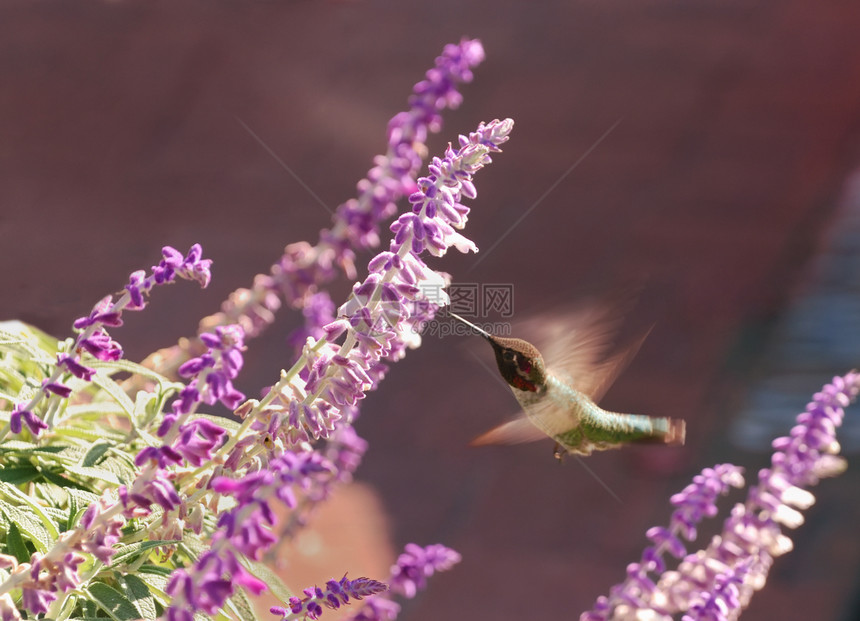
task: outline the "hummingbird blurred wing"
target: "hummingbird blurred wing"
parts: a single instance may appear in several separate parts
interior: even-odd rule
[[[532,423],[530,419],[526,415],[522,415],[496,427],[477,437],[469,444],[472,446],[481,446],[495,444],[517,444],[531,442],[546,438],[546,434]]]
[[[548,361],[549,371],[561,380],[569,382],[575,388],[592,399],[596,404],[608,390],[620,374],[632,360],[653,328],[649,328],[646,332],[614,354],[598,362],[590,359],[585,366],[581,358],[568,359],[567,355],[561,354],[561,360]]]
[[[522,406],[524,411],[514,418],[503,424],[496,427],[476,438],[471,442],[471,446],[479,446],[491,444],[516,444],[536,441],[549,437],[553,438],[558,435],[567,431],[577,424],[578,419],[572,417],[570,408],[563,405],[553,399],[547,397]]]
[[[632,307],[632,301],[628,294],[619,299],[598,300],[576,306],[553,310],[531,318],[515,328],[528,341],[536,344],[541,351],[549,372],[589,397],[596,402],[603,396],[620,373],[634,357],[650,330],[619,351],[607,356],[626,312]]]

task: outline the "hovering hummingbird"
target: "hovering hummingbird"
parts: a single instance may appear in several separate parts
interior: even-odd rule
[[[524,443],[550,436],[556,443],[554,454],[559,461],[568,453],[588,456],[595,450],[607,450],[632,442],[659,443],[675,446],[683,445],[685,438],[685,421],[677,419],[611,412],[600,408],[597,403],[623,368],[633,357],[647,334],[616,355],[601,359],[613,328],[613,317],[599,309],[588,309],[562,323],[544,320],[540,326],[550,339],[550,348],[555,355],[547,358],[548,366],[540,352],[534,345],[522,339],[496,337],[450,311],[451,316],[470,327],[489,342],[494,351],[498,369],[524,411],[520,416],[487,432],[474,440],[473,445]]]

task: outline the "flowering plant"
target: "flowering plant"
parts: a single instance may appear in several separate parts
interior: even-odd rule
[[[684,621],[730,621],[738,618],[756,590],[763,588],[774,558],[792,550],[792,543],[782,528],[798,528],[804,521],[799,509],[806,509],[814,503],[814,496],[804,488],[817,484],[821,478],[840,474],[846,466],[836,439],[836,430],[843,420],[845,407],[860,394],[860,373],[852,371],[824,386],[797,418],[789,436],[776,439],[770,467],[759,471],[757,484],[749,489],[745,502],[736,504],[723,524],[722,532],[714,536],[704,549],[688,554],[682,539],[691,542],[696,540],[698,523],[704,518],[717,516],[716,500],[733,488],[744,487],[742,469],[731,464],[722,464],[703,470],[683,491],[670,498],[675,510],[672,514],[669,527],[653,527],[646,533],[653,545],[645,549],[639,562],[628,565],[626,581],[612,588],[608,597],[600,596],[593,609],[581,615],[581,621],[599,621],[609,619],[655,619],[670,620],[680,613]],[[666,553],[680,561],[671,571],[663,557]]]
[[[423,251],[442,257],[451,246],[466,252],[477,248],[456,230],[464,228],[469,210],[461,201],[476,196],[472,178],[509,137],[512,120],[484,123],[430,163],[428,175],[417,179],[428,133],[440,130],[442,109],[459,105],[458,83],[471,80],[471,69],[484,58],[478,40],[447,46],[425,78],[415,86],[408,110],[393,117],[388,128],[388,148],[358,187],[358,198],[343,203],[315,245],[302,242],[290,245],[268,275],[257,276],[251,289],[236,291],[217,314],[203,320],[197,337],[151,355],[142,365],[129,362],[108,330],[123,324],[125,311],[144,310],[155,287],[184,279],[209,284],[211,263],[196,244],[185,255],[167,246],[151,271],[134,271],[121,294],[104,298],[74,324],[77,336],[60,341],[16,321],[0,325],[0,512],[3,516],[0,558],[0,620],[14,620],[41,614],[53,619],[108,618],[190,620],[201,614],[224,619],[257,618],[248,596],[270,589],[284,604],[270,609],[278,618],[318,618],[323,606],[334,608],[367,598],[356,614],[362,618],[392,618],[398,608],[391,595],[413,597],[429,576],[460,561],[457,553],[443,546],[407,545],[386,583],[365,577],[334,579],[296,595],[262,563],[263,554],[276,540],[276,502],[289,510],[283,536],[292,536],[337,483],[349,480],[367,445],[353,430],[359,401],[383,379],[387,366],[420,343],[420,328],[446,300],[438,291],[449,281],[423,263]],[[301,346],[298,360],[258,399],[248,399],[232,385],[243,366],[244,341],[262,332],[283,302],[304,312],[307,325],[292,340]],[[393,221],[391,246],[370,261],[367,275],[337,312],[323,287],[340,273],[355,278],[354,251],[379,245],[379,225],[397,212],[396,201],[407,195],[412,208]],[[219,402],[234,412],[238,421],[210,415],[202,410]]]
[[[419,178],[428,133],[440,130],[442,110],[460,104],[457,83],[469,81],[484,52],[478,40],[447,46],[414,91],[408,109],[389,121],[387,151],[358,185],[358,196],[337,208],[332,227],[321,231],[317,243],[291,243],[268,274],[256,276],[251,288],[235,291],[216,314],[202,319],[197,336],[155,353],[140,364],[128,361],[108,329],[123,325],[125,311],[144,310],[155,287],[187,279],[206,287],[211,277],[211,263],[196,244],[185,254],[166,246],[156,266],[132,273],[121,295],[105,297],[74,324],[75,336],[60,341],[17,321],[0,325],[0,621],[12,621],[40,615],[52,619],[257,619],[250,597],[267,589],[282,601],[269,611],[279,619],[318,618],[324,610],[362,601],[353,618],[365,621],[395,618],[399,608],[393,596],[412,598],[431,575],[456,565],[460,555],[443,545],[407,545],[385,580],[345,576],[294,592],[261,561],[278,536],[293,537],[338,484],[349,482],[368,445],[353,430],[361,399],[380,384],[389,365],[420,344],[420,330],[446,302],[447,276],[426,266],[422,253],[443,256],[451,246],[462,252],[478,250],[461,232],[470,210],[461,201],[476,197],[473,177],[506,142],[514,124],[510,119],[484,123],[430,162],[427,175]],[[694,540],[697,521],[716,512],[715,497],[743,481],[739,469],[727,464],[706,470],[671,501],[677,506],[669,528],[654,528],[641,562],[628,566],[628,578],[582,618],[666,618],[683,611],[692,619],[734,618],[761,584],[773,556],[789,548],[779,524],[795,526],[802,521],[797,510],[813,500],[802,488],[839,469],[834,432],[846,404],[857,395],[860,377],[852,372],[818,393],[790,437],[776,442],[772,468],[762,472],[746,503],[735,507],[721,535],[704,551],[688,556],[681,539]],[[242,368],[246,340],[260,335],[283,304],[302,311],[306,325],[290,339],[299,349],[298,358],[259,399],[248,399],[232,385]],[[407,196],[410,208],[390,223],[390,246],[371,259],[348,299],[337,308],[325,288],[339,274],[357,278],[356,251],[379,246],[381,223],[397,214],[397,202]],[[204,410],[221,402],[238,420],[214,416]],[[683,559],[675,571],[667,571],[663,553]],[[276,503],[287,509],[284,523],[277,525]]]

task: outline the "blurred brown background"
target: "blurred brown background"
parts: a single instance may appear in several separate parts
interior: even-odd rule
[[[638,559],[646,529],[669,518],[668,498],[704,466],[731,460],[755,470],[768,462],[767,437],[786,432],[816,386],[859,363],[858,198],[844,198],[845,182],[860,162],[860,12],[853,0],[743,2],[739,0],[476,2],[451,1],[81,2],[6,0],[0,7],[0,318],[20,318],[60,336],[100,297],[123,286],[130,271],[154,264],[164,243],[185,250],[196,241],[215,262],[213,284],[202,293],[189,283],[155,292],[152,306],[116,333],[133,360],[188,333],[232,291],[268,268],[288,242],[314,239],[330,216],[243,126],[247,126],[332,209],[348,198],[384,144],[385,125],[446,43],[478,36],[488,52],[459,110],[446,114],[444,131],[431,142],[433,154],[484,119],[513,117],[517,125],[505,151],[476,180],[479,194],[466,233],[487,253],[435,262],[461,282],[514,284],[516,312],[525,314],[549,301],[575,299],[576,291],[646,278],[639,319],[657,324],[641,353],[604,401],[608,408],[687,418],[689,444],[683,449],[637,448],[592,456],[586,464],[621,500],[620,504],[574,459],[560,467],[551,457],[551,444],[469,450],[467,441],[513,411],[513,401],[456,339],[427,338],[365,402],[358,430],[372,445],[361,470],[358,506],[380,506],[376,519],[355,515],[348,502],[325,520],[347,539],[304,541],[308,556],[327,549],[315,571],[295,579],[297,589],[349,571],[353,577],[387,567],[404,542],[447,543],[465,556],[457,570],[434,578],[428,591],[404,607],[403,620],[573,618],[623,577],[626,564]],[[777,561],[765,590],[755,598],[744,619],[857,619],[860,606],[860,514],[857,422],[844,446],[854,464],[840,479],[823,481],[792,554]],[[282,339],[296,319],[288,317],[250,347],[242,389],[253,394],[292,361]],[[621,122],[507,237],[512,225],[621,118]]]

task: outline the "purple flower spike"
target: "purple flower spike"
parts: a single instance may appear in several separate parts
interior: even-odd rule
[[[206,375],[207,388],[205,400],[209,405],[220,401],[231,410],[236,408],[246,396],[233,387],[232,383],[225,373],[218,371],[213,371]]]
[[[349,621],[394,621],[401,607],[390,599],[390,595],[395,594],[408,598],[414,598],[417,592],[425,587],[427,579],[437,572],[448,570],[461,560],[459,553],[440,544],[431,545],[424,547],[411,543],[406,545],[396,564],[392,566],[389,580],[390,590],[384,595],[376,595],[368,599],[359,611],[351,617]]]
[[[370,261],[371,273],[363,283],[356,283],[352,297],[338,310],[338,316],[348,319],[359,334],[370,338],[359,343],[372,347],[374,351],[362,349],[362,354],[377,359],[380,353],[376,348],[385,347],[384,356],[397,360],[407,346],[416,346],[419,339],[415,328],[432,318],[435,308],[448,303],[445,278],[428,268],[417,254],[425,248],[434,256],[441,256],[452,246],[463,252],[478,250],[474,243],[455,231],[465,225],[468,208],[460,203],[464,187],[472,194],[471,176],[491,161],[489,153],[507,141],[514,122],[509,119],[479,125],[477,130],[460,140],[461,148],[456,151],[449,145],[444,158],[434,158],[429,168],[431,174],[418,180],[418,191],[411,195],[412,211],[403,214],[389,226],[395,237],[389,249]],[[386,342],[393,337],[399,337],[392,347]],[[443,202],[447,209],[437,208]]]
[[[235,583],[243,585],[252,590],[261,590],[265,585],[245,572],[235,555],[240,553],[252,559],[260,559],[263,553],[278,540],[270,528],[276,521],[275,514],[270,504],[271,499],[278,498],[291,507],[296,505],[292,487],[305,490],[320,484],[318,480],[333,477],[333,467],[316,452],[299,453],[285,452],[270,460],[267,469],[252,472],[239,479],[232,479],[222,476],[216,477],[209,482],[210,489],[219,494],[233,496],[237,507],[221,514],[210,552],[200,557],[195,565],[167,588],[175,600],[171,607],[178,611],[187,607],[209,613],[222,604],[233,592],[233,585],[227,580],[228,588],[224,588],[223,575],[230,575]],[[213,430],[203,429],[211,435],[219,435]]]
[[[721,464],[712,468],[705,468],[701,474],[694,477],[693,483],[689,485],[681,492],[672,496],[670,502],[678,508],[672,514],[671,523],[673,531],[680,532],[689,541],[696,540],[696,525],[705,517],[713,517],[717,512],[716,501],[720,495],[725,495],[731,487],[740,488],[744,486],[743,469],[731,464]]]
[[[188,360],[180,366],[177,372],[180,377],[191,377],[201,373],[204,369],[214,367],[215,365],[215,360],[213,356],[207,353],[201,356]]]
[[[436,544],[424,547],[412,543],[405,545],[405,549],[392,568],[390,583],[392,592],[402,595],[408,598],[413,598],[417,592],[426,586],[426,580],[436,572],[448,570],[461,560],[459,553],[440,544]]]
[[[257,275],[251,289],[238,289],[222,306],[222,312],[204,320],[205,330],[215,324],[239,323],[249,336],[256,336],[272,321],[281,296],[292,308],[313,309],[306,317],[305,327],[289,341],[299,347],[308,335],[318,337],[320,328],[332,319],[319,310],[320,300],[311,299],[321,293],[324,285],[343,272],[351,279],[355,278],[355,250],[376,247],[380,241],[380,224],[398,212],[397,201],[417,190],[416,177],[426,155],[427,134],[441,129],[441,112],[448,107],[456,107],[462,99],[457,89],[460,83],[473,80],[472,69],[484,59],[483,48],[479,40],[464,40],[458,44],[446,46],[425,78],[414,87],[408,109],[395,115],[388,124],[388,144],[386,153],[374,158],[374,166],[357,185],[357,196],[340,205],[335,212],[333,226],[321,231],[316,246],[305,242],[290,244],[279,261],[271,267],[271,275]]]
[[[326,583],[326,588],[314,587],[304,589],[305,598],[291,597],[288,603],[289,609],[277,606],[270,608],[270,612],[281,617],[283,621],[302,618],[316,620],[323,614],[323,606],[333,609],[337,609],[344,605],[348,605],[351,599],[359,600],[384,591],[388,588],[385,583],[363,577],[350,581],[345,574],[340,581],[331,580]]]
[[[771,466],[758,472],[758,484],[749,489],[745,503],[735,504],[721,531],[705,548],[687,555],[681,537],[692,542],[696,537],[698,524],[703,518],[717,515],[716,499],[733,487],[743,487],[741,468],[726,463],[702,471],[681,493],[672,496],[671,501],[675,507],[669,528],[655,527],[646,533],[655,545],[644,550],[641,563],[629,564],[627,581],[610,589],[610,598],[599,597],[592,610],[580,616],[581,621],[603,621],[616,618],[674,618],[679,613],[685,613],[684,621],[734,621],[749,602],[754,592],[763,586],[774,558],[791,550],[792,542],[783,532],[783,528],[797,528],[803,521],[802,510],[812,505],[815,496],[803,488],[816,484],[821,477],[838,474],[843,467],[837,456],[836,428],[841,424],[846,406],[855,400],[860,392],[860,374],[853,371],[824,386],[799,416],[789,436],[775,440]],[[676,558],[684,557],[676,570],[667,570],[661,554],[667,551]],[[649,571],[660,575],[656,582],[648,576]]]
[[[461,149],[448,148],[444,159],[435,159],[423,190],[413,197],[413,210],[391,228],[402,243],[394,243],[383,261],[374,261],[385,273],[373,273],[355,287],[355,297],[341,308],[338,321],[330,321],[324,297],[309,314],[324,320],[326,341],[304,343],[302,363],[255,406],[241,408],[241,415],[255,433],[230,444],[231,449],[217,475],[207,482],[211,492],[232,498],[236,506],[221,515],[211,545],[212,555],[202,557],[167,589],[173,600],[168,618],[179,617],[181,609],[204,611],[217,603],[215,595],[202,599],[200,592],[207,584],[219,585],[225,575],[237,575],[236,554],[257,560],[275,542],[273,498],[298,511],[290,517],[301,523],[304,508],[325,498],[334,480],[347,479],[366,447],[360,439],[341,431],[355,416],[357,402],[379,381],[384,372],[383,358],[396,360],[419,338],[412,325],[425,322],[446,299],[442,289],[447,279],[427,267],[417,254],[416,240],[426,242],[440,255],[451,246],[467,251],[475,245],[453,229],[463,227],[469,209],[459,203],[461,196],[475,196],[470,176],[490,162],[489,154],[506,141],[513,122],[508,120],[479,125],[477,132],[461,139]],[[200,337],[213,361],[202,356],[183,367],[183,372],[195,373],[187,388],[199,391],[200,399],[210,403],[230,390],[232,378],[240,368],[243,332],[220,327]],[[411,544],[391,572],[399,594],[412,597],[436,571],[446,570],[461,559],[457,553],[440,545],[425,548]],[[325,606],[333,607],[378,592],[377,583],[345,580],[305,591],[306,598],[294,598],[279,614],[317,618]],[[287,249],[291,264],[278,266],[302,284],[294,289],[308,294],[316,283],[312,273],[302,271],[301,261],[313,259],[325,265],[332,257],[317,254],[306,244]],[[174,401],[174,417],[166,416],[158,435],[174,440],[185,417],[176,402],[191,411],[196,403],[190,398]],[[333,438],[328,455],[337,465],[315,453],[288,449],[312,439]],[[425,194],[445,203],[445,209],[423,201]],[[329,341],[348,331],[348,336],[340,347]],[[178,257],[171,255],[166,267],[174,269]],[[392,611],[394,606],[372,605],[371,609]],[[151,463],[164,455],[146,454]],[[217,591],[222,601],[232,590]],[[178,452],[184,451],[178,443],[170,445]],[[427,289],[434,295],[433,301],[427,300]]]
[[[681,492],[672,496],[671,501],[676,508],[670,520],[670,528],[654,527],[647,531],[647,536],[655,546],[645,548],[639,563],[631,563],[628,567],[626,581],[611,588],[609,599],[603,597],[599,598],[592,609],[579,618],[584,621],[610,620],[614,616],[629,614],[633,615],[636,610],[655,610],[662,614],[666,611],[653,605],[659,589],[658,584],[650,577],[651,573],[661,574],[667,569],[663,556],[666,551],[675,558],[683,558],[686,554],[686,548],[680,537],[692,542],[696,537],[696,526],[703,518],[715,515],[717,511],[716,501],[733,487],[743,487],[742,469],[731,464],[721,464],[711,468],[706,468]]]

